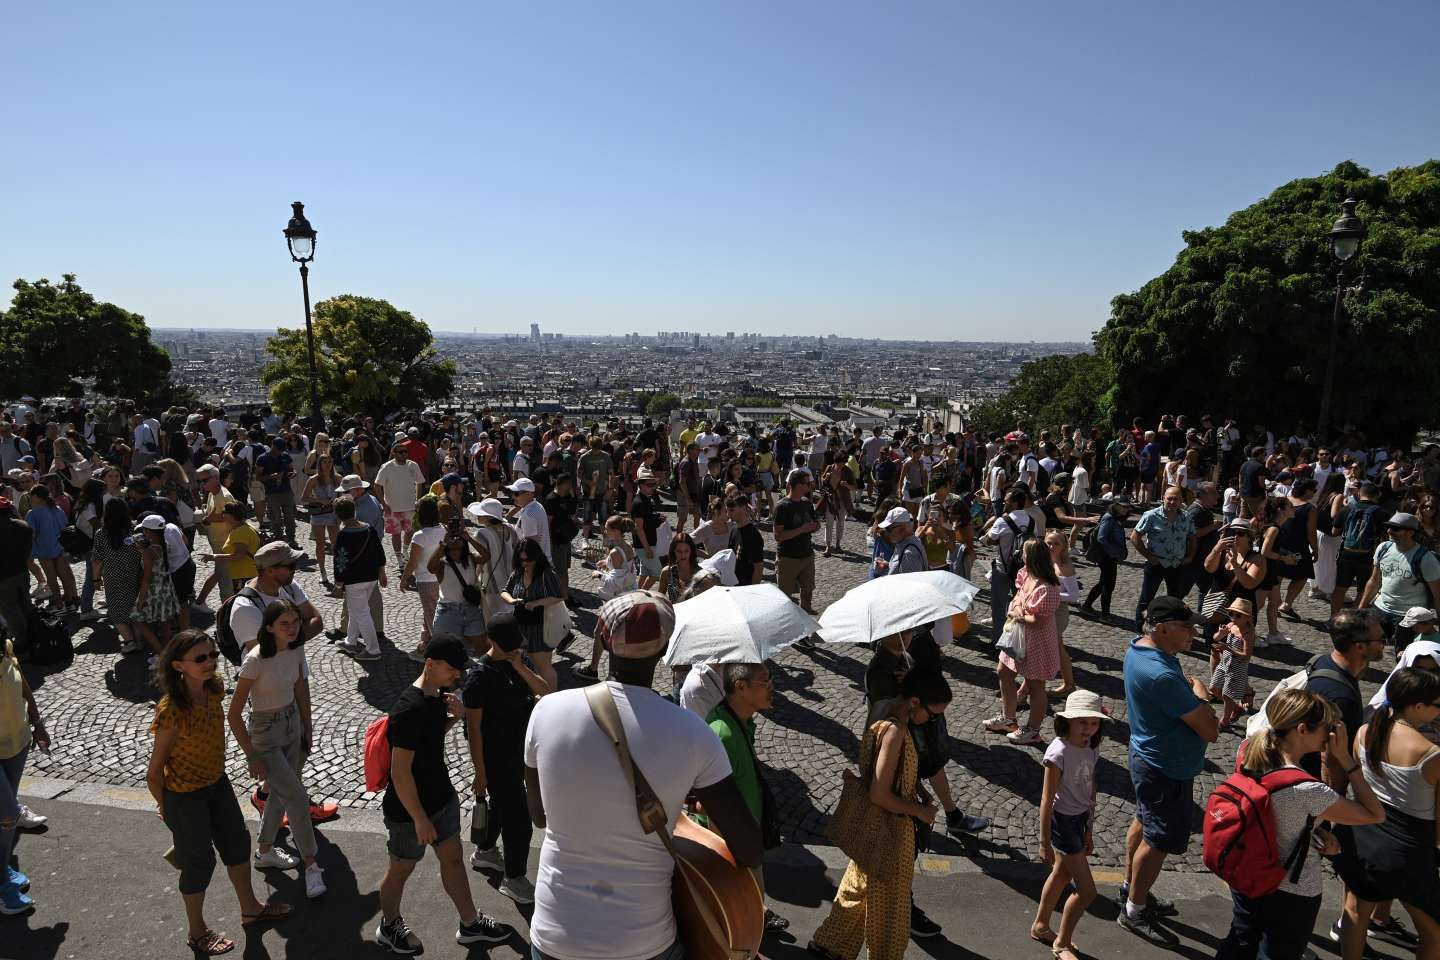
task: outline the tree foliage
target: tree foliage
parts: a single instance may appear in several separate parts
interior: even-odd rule
[[[683,399],[674,393],[662,392],[651,395],[645,406],[645,414],[654,417],[667,417],[672,410],[682,407]]]
[[[109,302],[101,302],[80,287],[74,274],[64,274],[59,285],[42,278],[33,282],[18,278],[13,285],[16,292],[9,310],[0,313],[0,396],[79,395],[84,389],[81,381],[93,379],[96,392],[145,400],[167,381],[171,366],[167,352],[153,343],[143,317]]]
[[[1440,422],[1440,365],[1434,362],[1440,338],[1440,163],[1433,160],[1378,177],[1348,161],[1324,176],[1292,181],[1257,203],[1230,216],[1223,226],[1188,232],[1173,267],[1135,292],[1114,297],[1110,320],[1096,336],[1097,351],[1113,366],[1115,379],[1103,402],[1117,417],[1154,419],[1164,412],[1208,412],[1283,428],[1316,423],[1325,369],[1338,271],[1329,253],[1328,232],[1346,195],[1355,197],[1369,232],[1358,257],[1347,267],[1331,426],[1351,421],[1378,437],[1407,437],[1419,426]]]
[[[343,295],[315,304],[312,321],[315,342],[317,378],[322,407],[382,416],[399,410],[417,408],[452,393],[456,371],[453,361],[439,358],[429,326],[383,299]],[[262,369],[261,382],[269,389],[272,405],[285,412],[306,412],[309,408],[309,370],[305,330],[280,328],[267,342],[266,349],[273,359]]]
[[[1008,432],[1021,424],[1035,432],[1048,429],[1056,432],[1064,424],[1086,427],[1102,425],[1107,419],[1100,401],[1110,386],[1112,380],[1108,362],[1095,354],[1050,355],[1025,363],[1004,395],[976,405],[970,412],[970,421],[980,436],[987,437]]]

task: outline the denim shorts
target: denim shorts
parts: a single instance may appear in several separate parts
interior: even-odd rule
[[[1051,826],[1051,845],[1056,852],[1067,855],[1080,854],[1084,852],[1086,835],[1089,828],[1090,812],[1071,815],[1064,814],[1052,809]]]
[[[426,846],[418,841],[414,823],[410,821],[394,821],[386,819],[385,824],[388,831],[387,851],[397,860],[416,861],[423,859]],[[434,846],[459,835],[460,828],[460,809],[458,797],[453,796],[440,811],[429,817],[436,831]]]
[[[482,608],[466,602],[458,602],[443,601],[438,604],[431,632],[432,636],[445,635],[460,637],[481,636],[487,632]]]
[[[663,558],[658,553],[652,557],[647,557],[643,549],[637,547],[636,556],[642,576],[647,576],[653,578],[658,578],[662,571]]]
[[[1136,798],[1135,815],[1141,824],[1145,841],[1156,849],[1168,854],[1182,854],[1186,851],[1191,833],[1191,814],[1193,779],[1178,780],[1171,778],[1131,753],[1129,760],[1129,767]]]

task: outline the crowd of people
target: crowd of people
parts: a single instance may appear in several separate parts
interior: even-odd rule
[[[872,431],[717,423],[578,422],[540,412],[522,420],[430,413],[304,423],[263,408],[229,419],[222,409],[152,411],[118,402],[101,418],[78,402],[61,409],[21,402],[0,418],[0,612],[9,634],[0,672],[0,913],[29,910],[29,880],[8,863],[22,811],[17,790],[29,748],[49,749],[40,710],[17,664],[39,631],[101,621],[119,636],[123,656],[146,656],[158,693],[147,782],[170,832],[192,949],[217,956],[236,944],[206,922],[205,895],[219,853],[247,925],[285,921],[293,907],[254,895],[251,869],[300,871],[308,898],[327,892],[313,827],[338,811],[309,795],[303,771],[313,738],[306,641],[325,633],[358,662],[381,660],[387,644],[419,663],[419,674],[366,740],[366,778],[382,788],[389,864],[380,886],[379,943],[403,956],[423,949],[400,910],[405,883],[427,847],[434,850],[462,944],[508,940],[513,931],[475,908],[461,846],[461,810],[444,749],[450,726],[462,723],[473,773],[472,867],[501,873],[500,892],[536,910],[529,929],[535,957],[681,957],[670,909],[670,855],[643,827],[584,687],[563,689],[552,658],[570,641],[580,590],[602,598],[591,661],[573,674],[613,698],[630,749],[671,821],[690,802],[743,866],[758,867],[779,836],[753,729],[772,701],[769,663],[713,664],[675,670],[670,691],[651,689],[678,605],[711,587],[773,583],[808,613],[815,613],[816,556],[847,552],[846,521],[865,527],[867,578],[943,570],[970,579],[984,549],[990,637],[997,647],[997,712],[984,729],[1044,749],[1038,856],[1051,866],[1030,934],[1063,960],[1079,960],[1074,932],[1097,891],[1086,859],[1094,852],[1095,768],[1109,708],[1075,683],[1064,635],[1074,616],[1135,626],[1123,670],[1135,815],[1126,844],[1120,925],[1151,942],[1171,947],[1173,904],[1152,891],[1166,857],[1187,851],[1194,780],[1221,729],[1251,723],[1238,776],[1306,769],[1300,787],[1274,796],[1280,848],[1317,851],[1271,892],[1235,895],[1235,919],[1221,956],[1298,958],[1319,909],[1320,856],[1333,856],[1345,886],[1345,911],[1332,930],[1347,960],[1361,960],[1367,928],[1410,937],[1389,912],[1396,898],[1412,916],[1421,953],[1436,951],[1435,784],[1440,781],[1440,644],[1430,642],[1440,590],[1440,448],[1370,447],[1355,429],[1320,439],[1173,415],[1114,434],[1071,426],[982,437],[929,422]],[[941,933],[910,895],[910,867],[940,814],[955,835],[987,829],[950,797],[945,710],[952,697],[939,652],[956,634],[950,617],[877,639],[864,685],[869,715],[858,753],[895,838],[884,864],[851,865],[809,951],[823,958],[902,957],[909,940]],[[1258,706],[1247,665],[1257,649],[1291,642],[1282,628],[1305,593],[1329,605],[1332,648]],[[225,767],[227,732],[245,756],[262,816],[254,847]],[[385,596],[413,590],[423,613],[418,637],[386,636]],[[297,565],[312,561],[343,613],[329,625],[294,577]],[[1111,616],[1117,574],[1133,551],[1142,568],[1134,617]],[[632,891],[631,909],[597,918],[591,872]],[[1357,680],[1392,644],[1397,671],[1367,708]],[[1208,674],[1186,677],[1178,655],[1196,647],[1211,654]],[[192,629],[191,615],[216,594],[214,632]],[[536,881],[528,879],[531,827],[545,829]],[[1095,565],[1099,582],[1082,592],[1076,560]],[[766,931],[784,930],[787,920],[767,909]],[[774,565],[766,565],[765,523],[774,538]],[[236,664],[228,693],[219,658]],[[311,551],[297,541],[303,514]],[[278,841],[283,820],[295,854]]]

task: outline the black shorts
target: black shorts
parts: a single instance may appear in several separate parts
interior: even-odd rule
[[[1371,553],[1359,551],[1346,551],[1342,549],[1337,558],[1335,588],[1342,591],[1352,586],[1362,589],[1370,577],[1373,566],[1373,557]]]
[[[1129,758],[1129,767],[1135,795],[1135,815],[1141,824],[1145,841],[1152,847],[1165,853],[1177,855],[1185,853],[1191,833],[1190,809],[1192,805],[1193,779],[1179,780],[1170,777],[1143,761],[1132,753]]]
[[[1089,812],[1072,815],[1066,815],[1052,809],[1051,826],[1051,845],[1056,852],[1068,855],[1084,853],[1086,836],[1089,830],[1090,816]]]

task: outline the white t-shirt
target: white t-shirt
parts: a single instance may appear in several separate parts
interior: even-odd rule
[[[264,610],[283,596],[299,608],[309,602],[308,597],[298,583],[293,582],[281,590],[281,595],[273,595],[259,594],[264,602],[264,607],[257,607],[248,596],[237,596],[231,605],[230,626],[241,649],[245,650],[256,641],[263,618]]]
[[[697,714],[705,720],[724,698],[723,681],[720,671],[707,662],[694,665],[685,678],[678,695],[681,706]]]
[[[232,425],[227,421],[221,418],[209,420],[207,425],[211,436],[215,438],[216,443],[222,446],[228,441],[228,435]]]
[[[412,546],[421,548],[420,555],[414,570],[414,576],[417,583],[435,583],[438,577],[429,572],[428,566],[436,551],[440,548],[445,536],[445,527],[438,525],[422,527],[415,531],[412,537]]]
[[[1322,782],[1306,782],[1272,793],[1272,811],[1275,822],[1277,847],[1282,862],[1286,861],[1301,838],[1307,817],[1317,818],[1341,797],[1338,793]],[[1321,856],[1312,846],[1306,858],[1298,883],[1291,883],[1288,874],[1279,886],[1278,890],[1304,897],[1319,897],[1322,893]]]
[[[164,530],[164,536],[166,547],[166,554],[169,568],[167,572],[174,573],[190,559],[191,552],[185,540],[184,534],[180,527],[172,523],[166,523]]]
[[[1073,506],[1084,507],[1090,501],[1090,474],[1081,464],[1077,463],[1072,473],[1072,480],[1069,495],[1069,501]]]
[[[698,434],[694,441],[700,447],[697,462],[701,468],[706,467],[710,458],[719,454],[720,448],[724,441],[720,435],[709,432]]]
[[[538,771],[547,822],[538,865],[534,913],[529,927],[536,948],[560,960],[648,960],[669,948],[678,937],[670,900],[674,863],[657,836],[645,834],[612,744],[593,718],[583,689],[570,689],[541,698],[534,707],[525,738],[525,763]],[[652,690],[610,681],[631,755],[664,806],[672,831],[687,793],[714,785],[732,774],[729,760],[719,739],[700,717],[662,698]]]
[[[477,585],[477,568],[472,558],[472,563],[463,563],[456,560],[452,569],[451,563],[447,560],[442,567],[439,590],[439,598],[440,602],[457,604],[465,602],[464,593],[464,584]],[[461,571],[458,580],[455,570]],[[435,579],[432,575],[431,580]]]
[[[1033,488],[1039,472],[1039,460],[1032,454],[1026,454],[1021,460],[1018,470],[1018,482],[1028,487]]]
[[[392,459],[385,462],[376,473],[375,484],[383,488],[385,506],[393,513],[408,513],[414,509],[418,499],[417,485],[424,482],[424,475],[420,467],[414,460],[407,460],[402,464]]]
[[[990,501],[996,501],[1004,498],[1005,486],[1007,479],[1007,472],[999,465],[990,468],[987,486]]]
[[[527,537],[536,540],[540,545],[547,558],[551,557],[551,548],[548,516],[543,506],[537,500],[533,499],[519,510],[514,520],[519,535],[523,538]]]
[[[308,674],[303,648],[287,648],[268,658],[262,657],[258,644],[245,653],[239,672],[239,677],[253,681],[249,696],[249,703],[252,711],[270,711],[287,707],[294,699],[294,687],[297,682]]]

